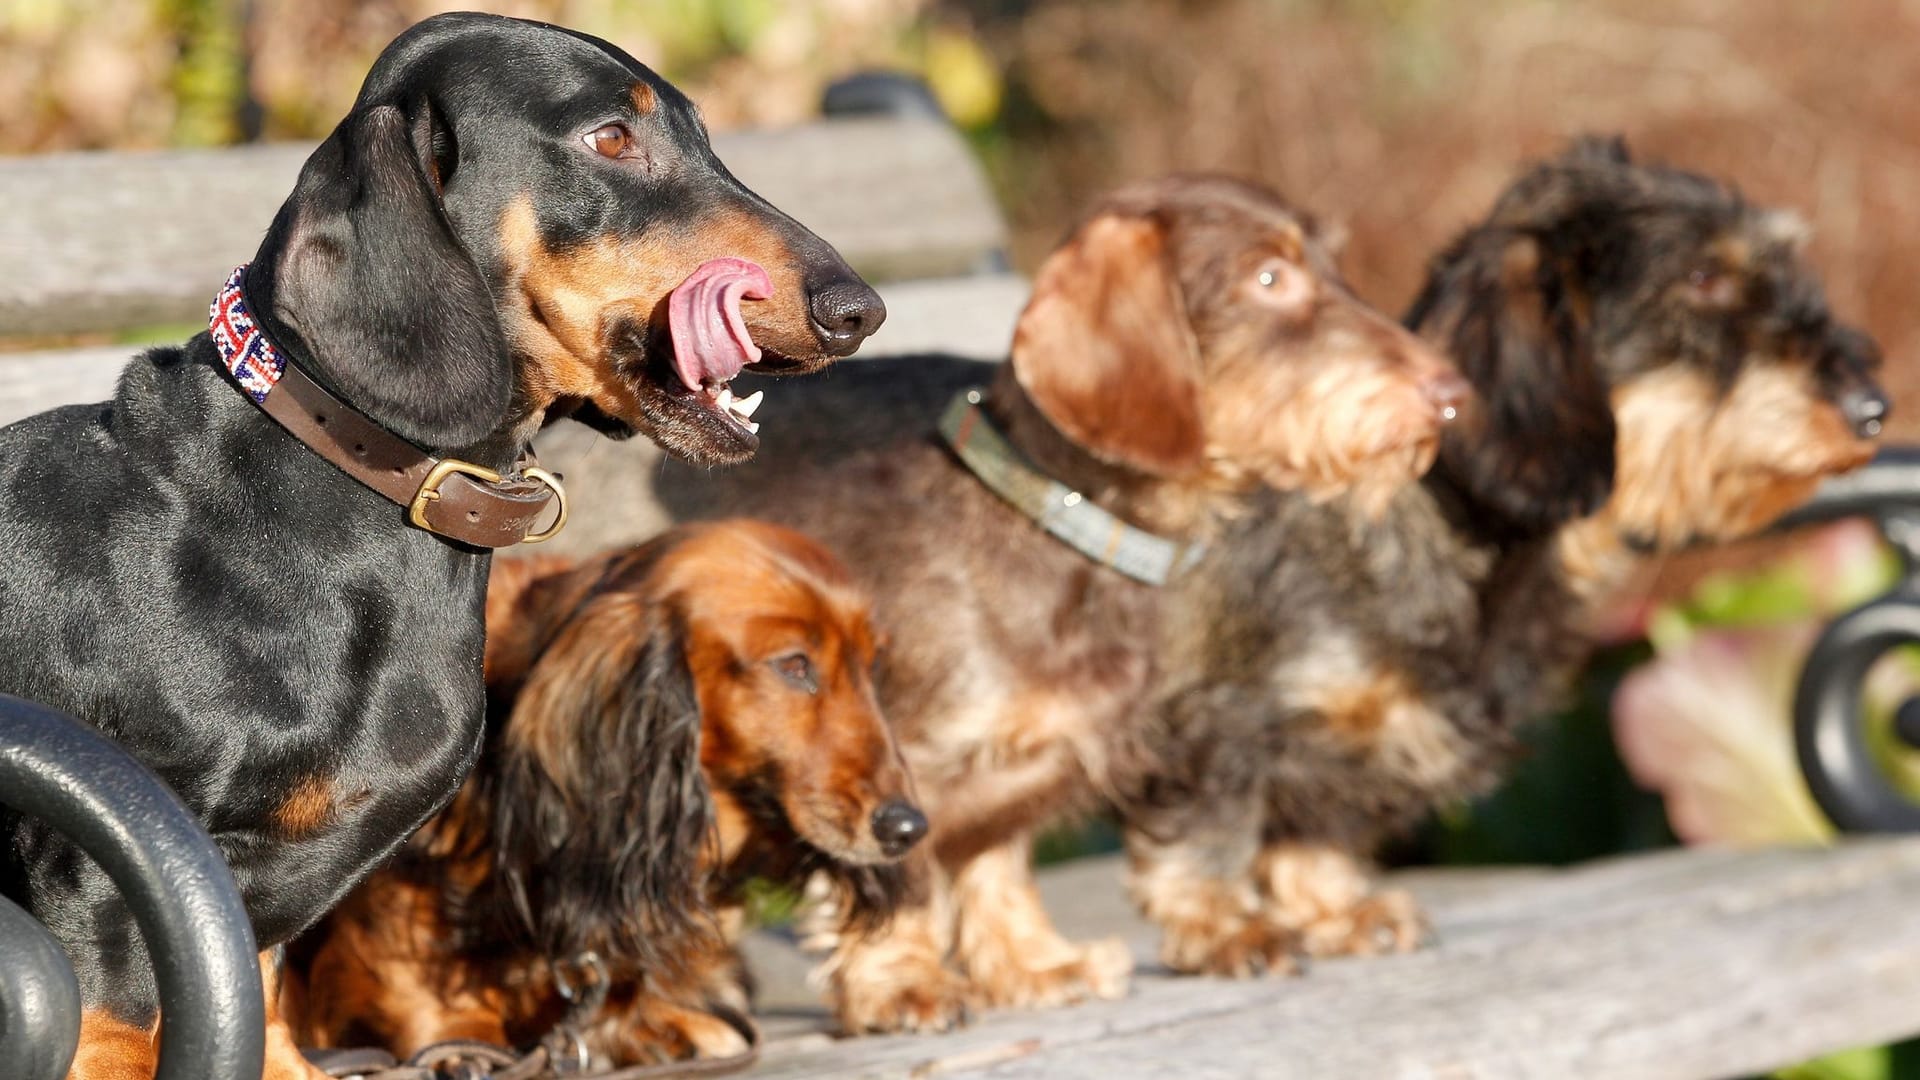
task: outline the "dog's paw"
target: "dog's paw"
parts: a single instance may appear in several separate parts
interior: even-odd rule
[[[1002,957],[987,970],[974,970],[976,989],[984,1005],[1001,1008],[1051,1008],[1077,1003],[1091,998],[1118,999],[1128,992],[1133,965],[1132,953],[1121,939],[1111,938],[1080,945],[1067,946],[1051,963],[1029,964],[1021,962],[1030,959],[1016,954]]]
[[[694,1059],[721,1059],[739,1056],[751,1050],[751,1035],[742,1026],[714,1013],[650,998],[641,1000],[614,1027],[607,1050],[620,1066],[661,1064]]]
[[[1160,952],[1162,963],[1175,972],[1231,978],[1249,978],[1265,974],[1290,975],[1298,973],[1297,952],[1301,948],[1298,936],[1288,929],[1260,918],[1238,918],[1212,921],[1180,921],[1164,926]]]
[[[1299,926],[1298,933],[1302,948],[1308,955],[1319,958],[1345,956],[1376,956],[1410,952],[1418,948],[1427,935],[1427,923],[1414,898],[1403,890],[1391,889],[1370,892],[1345,908],[1323,912]]]
[[[848,1034],[883,1033],[940,1033],[965,1025],[974,1004],[965,978],[937,963],[919,967],[913,973],[895,972],[885,982],[869,984],[861,980],[841,980],[836,1011],[841,1029]]]
[[[691,1052],[685,1056],[710,1059],[738,1057],[753,1048],[749,1036],[734,1024],[721,1017],[699,1011],[687,1011],[673,1019],[672,1026],[679,1042]]]

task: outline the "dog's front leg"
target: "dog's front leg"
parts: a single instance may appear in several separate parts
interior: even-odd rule
[[[159,1023],[127,1023],[102,1010],[91,1010],[83,1017],[80,1042],[67,1080],[151,1080],[159,1065]],[[262,1080],[327,1080],[327,1074],[307,1062],[296,1046],[293,1033],[281,1008],[281,960],[279,948],[262,952],[259,957],[266,1008],[266,1038]]]
[[[277,947],[260,953],[259,958],[265,1002],[266,1030],[265,1058],[261,1080],[326,1080],[327,1074],[308,1062],[297,1046],[292,1024],[296,1018],[289,1017],[285,1008],[289,999],[283,992],[284,966],[284,948]]]
[[[1254,875],[1259,846],[1259,821],[1249,792],[1246,807],[1235,813],[1232,798],[1207,803],[1167,807],[1130,814],[1125,838],[1130,861],[1129,891],[1142,912],[1162,930],[1160,960],[1174,972],[1244,978],[1264,973],[1294,974],[1297,937],[1285,924],[1266,917]]]
[[[1339,847],[1322,843],[1291,842],[1270,845],[1259,853],[1257,875],[1267,919],[1297,935],[1303,950],[1310,956],[1377,955],[1412,951],[1427,934],[1424,920],[1413,898],[1402,889],[1378,889],[1369,870],[1356,855]]]
[[[953,883],[958,958],[980,999],[989,1006],[1022,1008],[1053,1007],[1095,997],[1112,999],[1125,996],[1134,962],[1126,943],[1116,937],[1078,945],[1065,939],[1050,922],[1035,885],[1031,868],[1031,838],[1023,833],[1007,843],[982,852],[958,869]]]
[[[843,895],[827,898],[810,887],[811,909],[802,928],[808,948],[828,951],[830,956],[815,977],[825,981],[839,1027],[848,1034],[947,1031],[964,1023],[973,1004],[966,981],[945,962],[952,945],[952,907],[947,882],[930,855],[918,851],[903,861],[912,885],[908,896],[879,924],[860,917]],[[822,875],[813,884],[827,885]]]
[[[1163,705],[1154,770],[1121,802],[1126,846],[1130,861],[1129,891],[1142,913],[1161,929],[1160,960],[1174,972],[1244,978],[1264,973],[1289,974],[1297,971],[1295,935],[1264,916],[1255,871],[1268,816],[1268,774],[1275,756],[1265,742],[1271,706],[1263,689],[1218,684],[1173,697]]]

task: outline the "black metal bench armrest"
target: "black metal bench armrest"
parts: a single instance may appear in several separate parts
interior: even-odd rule
[[[49,824],[86,851],[123,892],[150,954],[162,1005],[161,1058],[156,1080],[258,1080],[264,1057],[264,1008],[256,945],[235,881],[216,846],[159,778],[105,737],[58,711],[0,693],[0,802]],[[77,1034],[79,997],[72,972],[50,938],[10,903],[0,914],[0,954],[9,973],[0,982],[0,1056],[9,1077],[64,1077]],[[13,1072],[16,1061],[38,1071]]]
[[[46,928],[11,901],[0,896],[0,956],[7,958],[0,966],[0,1057],[19,1080],[64,1080],[79,1032],[81,1001],[78,985],[61,947]]]
[[[1839,828],[1853,832],[1920,831],[1920,806],[1895,787],[1874,760],[1865,730],[1862,696],[1865,679],[1873,664],[1893,648],[1920,643],[1920,447],[1890,446],[1881,451],[1866,468],[1828,482],[1808,504],[1781,521],[1782,528],[1859,516],[1870,517],[1901,560],[1901,580],[1884,595],[1836,618],[1822,633],[1807,658],[1797,686],[1793,710],[1797,756],[1814,798]],[[1895,734],[1907,745],[1920,746],[1920,699],[1909,699],[1895,712]]]

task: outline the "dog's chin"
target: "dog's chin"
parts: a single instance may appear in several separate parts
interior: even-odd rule
[[[1436,459],[1439,447],[1438,431],[1429,436],[1415,439],[1386,448],[1368,457],[1352,480],[1353,501],[1368,517],[1376,520],[1385,514],[1388,507],[1401,492],[1417,484],[1431,469]]]
[[[738,417],[722,407],[709,395],[688,390],[675,379],[670,383],[650,370],[632,383],[632,398],[637,407],[631,413],[611,411],[598,402],[586,401],[572,414],[572,418],[613,439],[627,439],[637,433],[648,437],[668,453],[690,463],[700,465],[735,465],[752,459],[760,444],[759,436]]]
[[[652,359],[637,364],[631,359],[612,365],[627,380],[633,404],[628,410],[616,410],[594,401],[583,402],[570,416],[614,440],[644,434],[670,454],[692,464],[711,466],[736,465],[752,459],[760,445],[756,423],[728,408],[720,394],[691,390],[679,379],[666,348],[649,349]],[[761,358],[742,369],[755,374],[777,376],[810,374],[828,366],[835,358],[823,355],[794,357],[763,349]]]
[[[1746,471],[1733,482],[1717,485],[1707,513],[1712,519],[1696,524],[1695,542],[1729,543],[1759,534],[1811,499],[1825,479],[1852,466],[1836,466],[1804,472],[1786,472],[1761,465]]]
[[[1263,484],[1277,491],[1298,491],[1318,503],[1336,503],[1344,505],[1368,520],[1378,520],[1400,493],[1417,484],[1431,468],[1439,450],[1437,437],[1417,437],[1406,440],[1366,446],[1308,461],[1275,463],[1260,473]]]

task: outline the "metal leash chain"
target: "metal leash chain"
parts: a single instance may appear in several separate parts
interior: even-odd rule
[[[310,1051],[308,1057],[323,1073],[338,1080],[657,1080],[724,1075],[750,1068],[760,1057],[759,1034],[749,1019],[722,1008],[719,1015],[748,1041],[748,1050],[733,1056],[634,1066],[598,1072],[591,1071],[591,1055],[582,1032],[603,1010],[612,982],[599,955],[588,950],[569,961],[553,961],[551,972],[557,994],[567,1003],[566,1015],[524,1055],[480,1040],[450,1040],[426,1046],[401,1063],[385,1051],[373,1049]]]

